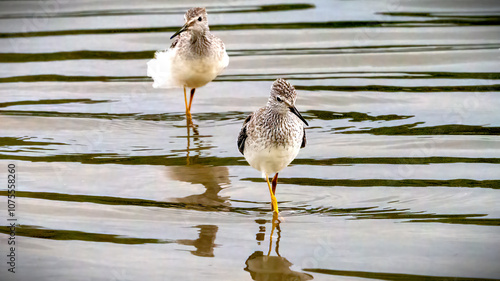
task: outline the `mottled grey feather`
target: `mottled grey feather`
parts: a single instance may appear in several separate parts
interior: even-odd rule
[[[196,7],[188,10],[185,14],[185,21],[190,20],[195,17],[202,16],[206,17],[207,13],[205,8],[197,7]]]

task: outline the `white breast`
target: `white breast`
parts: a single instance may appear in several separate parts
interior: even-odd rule
[[[201,59],[187,59],[177,55],[177,49],[170,49],[165,52],[156,52],[156,58],[148,61],[148,75],[154,79],[153,88],[169,88],[180,87],[197,88],[205,85],[217,77],[228,64],[229,58],[225,52],[223,57],[211,56]]]
[[[299,145],[283,147],[283,146],[263,148],[259,149],[258,147],[250,145],[245,147],[244,156],[248,163],[254,168],[269,176],[273,175],[277,173],[286,167],[294,160],[298,153],[300,149],[300,143]]]

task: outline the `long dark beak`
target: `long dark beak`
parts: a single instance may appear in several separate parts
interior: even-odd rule
[[[181,33],[187,30],[188,23],[185,24],[185,25],[180,28],[182,29],[180,29],[169,38],[172,39],[177,36]]]
[[[291,112],[301,119],[308,127],[308,123],[307,122],[296,108],[295,106],[291,106],[290,108]]]

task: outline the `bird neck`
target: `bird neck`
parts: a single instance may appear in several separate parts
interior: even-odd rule
[[[206,40],[207,30],[203,29],[194,29],[190,31],[191,35],[190,40],[191,44],[196,44],[203,40]]]
[[[289,109],[285,107],[275,106],[269,101],[266,107],[266,112],[267,110],[268,114],[272,115],[278,118],[286,118],[288,115]]]
[[[191,33],[190,44],[191,48],[193,49],[194,53],[202,55],[203,54],[208,50],[209,42],[208,38],[207,37],[208,32],[205,30],[201,30],[203,31],[195,31]]]
[[[273,120],[271,126],[274,127],[287,121],[285,121],[288,117],[288,112],[286,111],[280,110],[276,108],[272,107],[268,107],[267,106],[265,115],[267,120]]]

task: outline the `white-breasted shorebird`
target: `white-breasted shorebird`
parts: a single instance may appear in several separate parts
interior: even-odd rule
[[[275,195],[278,176],[278,172],[288,166],[298,154],[299,150],[306,146],[306,137],[304,124],[309,125],[306,121],[295,107],[295,103],[297,94],[294,87],[290,83],[283,79],[277,79],[273,84],[271,88],[271,92],[266,106],[255,111],[246,118],[238,137],[237,143],[239,151],[243,154],[248,163],[254,168],[261,171],[267,182],[271,197],[272,208],[277,216],[278,212],[278,205]],[[275,174],[271,185],[269,181],[269,175]]]
[[[154,58],[147,63],[148,69],[146,74],[154,79],[153,88],[171,88],[182,87],[184,90],[186,113],[190,115],[191,106],[196,88],[202,87],[214,79],[228,66],[229,58],[226,52],[224,44],[221,39],[217,37],[210,32],[205,8],[196,7],[188,10],[184,16],[185,22],[181,29],[174,34],[170,39],[175,39],[168,50],[157,51]],[[186,94],[186,88],[191,88],[191,93],[189,103]]]

